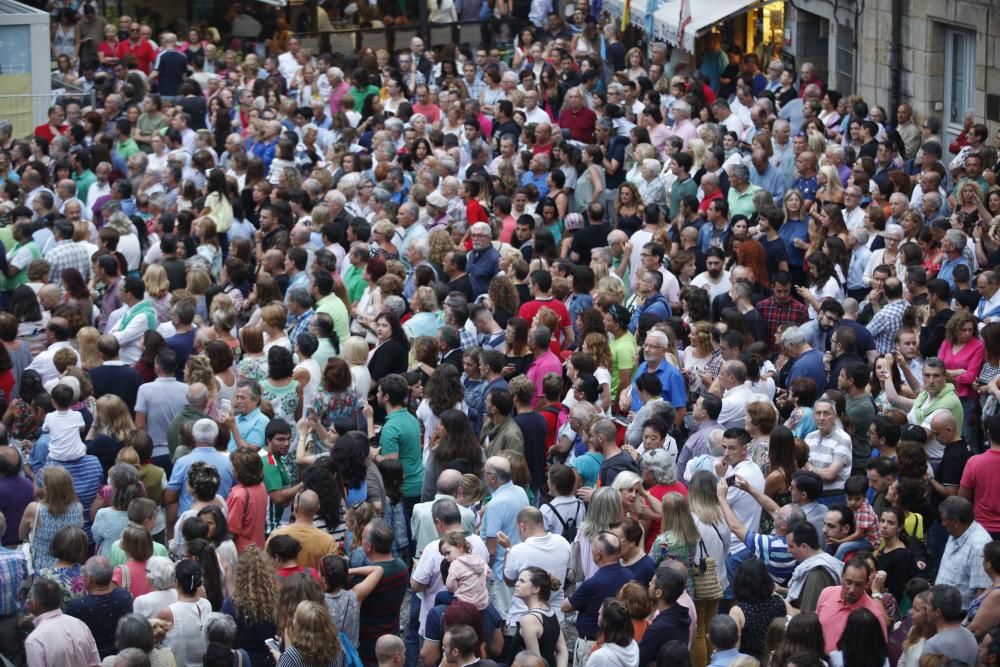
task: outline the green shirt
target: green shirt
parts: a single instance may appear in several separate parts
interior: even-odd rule
[[[113,567],[125,564],[128,560],[127,556],[120,545],[120,540],[116,540],[112,545],[109,559]],[[153,541],[153,556],[170,557],[166,547],[158,542]]]
[[[291,477],[286,467],[281,460],[274,459],[266,448],[259,451],[263,466],[263,482],[268,493],[287,488],[291,483]],[[281,524],[281,520],[285,507],[277,504],[269,499],[268,504],[268,512],[265,529],[266,534],[269,534]]]
[[[611,397],[617,396],[619,391],[620,371],[625,370],[631,370],[635,368],[636,355],[638,347],[633,334],[627,331],[621,337],[613,338],[610,344],[610,348],[612,356],[611,381]]]
[[[354,110],[355,111],[361,114],[364,101],[369,95],[379,95],[380,93],[379,88],[373,85],[370,85],[362,91],[353,86],[349,90],[347,94],[353,98],[355,103]]]
[[[350,322],[349,312],[340,297],[333,293],[331,293],[317,302],[314,307],[316,312],[328,314],[331,318],[333,323],[334,329],[340,341],[346,341],[350,334],[349,324]]]
[[[96,175],[89,168],[80,173],[74,175],[72,179],[75,183],[77,187],[77,197],[82,202],[86,203],[90,186],[97,181]]]
[[[363,269],[351,265],[344,274],[343,279],[348,291],[349,298],[352,304],[356,304],[367,286],[367,282],[363,278]]]
[[[737,191],[735,187],[730,187],[727,199],[730,217],[739,214],[746,215],[749,219],[757,212],[753,202],[754,194],[761,189],[758,185],[749,184],[745,192],[741,194]]]
[[[423,473],[423,464],[421,456],[421,434],[419,421],[407,409],[398,409],[387,416],[379,437],[382,456],[397,454],[403,469],[404,479],[402,489],[404,497],[419,497],[421,493]]]
[[[141,150],[133,139],[129,138],[126,141],[118,143],[115,148],[116,151],[123,159],[127,160],[132,156],[142,151]]]

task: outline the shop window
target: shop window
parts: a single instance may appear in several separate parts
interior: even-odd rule
[[[839,23],[836,28],[836,58],[835,65],[836,85],[838,90],[847,91],[855,91],[855,55],[854,32],[851,28]]]

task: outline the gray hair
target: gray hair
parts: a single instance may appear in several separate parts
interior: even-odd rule
[[[859,227],[849,232],[849,235],[855,239],[859,245],[864,245],[868,243],[869,237],[868,231],[862,227]]]
[[[488,224],[484,222],[477,222],[472,225],[470,229],[470,233],[484,233],[492,235],[492,230]]]
[[[313,300],[306,289],[303,287],[294,287],[289,289],[286,296],[289,302],[293,302],[300,306],[307,309],[313,307]]]
[[[644,452],[641,458],[642,466],[643,470],[648,470],[657,483],[669,485],[677,482],[677,469],[676,462],[665,449],[659,448]]]
[[[798,347],[807,343],[807,339],[802,333],[799,327],[793,326],[785,330],[780,337],[780,344],[787,347]]]
[[[195,445],[214,445],[219,433],[219,428],[215,421],[207,418],[196,420],[192,428],[192,435]]]
[[[122,651],[130,649],[144,651],[152,650],[154,642],[152,628],[147,618],[137,613],[128,613],[119,619],[116,626],[115,639],[115,645],[118,650]]]
[[[957,229],[950,229],[945,232],[945,239],[961,251],[964,251],[967,245],[967,237],[965,233]]]
[[[237,389],[242,388],[247,388],[250,392],[251,396],[256,400],[260,400],[261,396],[261,388],[259,382],[251,378],[241,378],[237,383]]]
[[[207,405],[209,396],[209,391],[207,386],[200,382],[189,385],[186,395],[188,403],[194,407],[199,408],[203,408]]]
[[[796,524],[807,520],[805,513],[799,506],[793,503],[789,503],[779,508],[777,515],[780,520],[790,527]]]
[[[218,643],[231,648],[236,636],[237,630],[237,626],[235,621],[230,615],[219,612],[211,612],[205,618],[203,624],[203,634],[206,644],[211,643]]]
[[[449,526],[461,523],[461,511],[456,501],[452,498],[444,498],[434,501],[431,510],[432,520],[441,522],[442,525]]]
[[[395,295],[390,295],[383,300],[383,310],[390,312],[398,319],[404,314],[407,308],[406,302],[401,296]]]
[[[102,556],[95,556],[88,559],[83,567],[83,572],[86,577],[95,584],[102,587],[110,584],[113,576],[114,568],[108,559]]]
[[[175,564],[170,558],[162,556],[151,556],[147,562],[147,579],[154,589],[161,591],[168,590],[173,587],[175,575]]]
[[[411,241],[407,247],[410,250],[418,252],[422,258],[426,259],[429,255],[429,246],[428,241],[424,238],[418,238]]]
[[[957,521],[963,525],[970,525],[974,519],[972,502],[960,496],[950,496],[939,504],[939,511],[943,519],[952,519]]]
[[[730,177],[736,176],[743,180],[749,180],[749,171],[747,167],[742,164],[738,163],[729,166],[729,173]]]
[[[689,104],[685,101],[681,100],[674,101],[672,108],[673,112],[681,115],[685,118],[690,118],[691,116],[692,110]]]
[[[714,429],[708,433],[708,441],[709,453],[713,456],[721,456],[723,452],[723,448],[722,446],[724,435],[724,430],[720,428],[721,429]]]

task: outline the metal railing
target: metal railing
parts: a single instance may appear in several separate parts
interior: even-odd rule
[[[45,121],[45,110],[54,103],[65,104],[72,102],[79,103],[82,107],[95,105],[95,92],[71,92],[63,90],[54,90],[47,94],[8,94],[0,95],[0,118],[12,123],[15,137],[31,135],[35,126]]]
[[[317,31],[295,33],[303,45],[319,53],[338,52],[343,53],[360,51],[362,48],[385,49],[391,52],[408,46],[410,39],[417,36],[426,37],[429,45],[451,44],[481,44],[487,48],[494,46],[495,36],[493,29],[496,21],[477,21],[442,23],[431,23],[426,26],[426,32],[418,25],[387,26],[378,28],[346,27],[324,32]]]

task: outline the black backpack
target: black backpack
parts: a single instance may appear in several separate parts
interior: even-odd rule
[[[579,505],[582,504],[580,500],[577,500],[578,505],[576,507],[571,518],[566,521],[550,502],[546,504],[553,512],[563,527],[562,536],[571,544],[573,543],[577,534],[578,527],[576,518],[578,514]]]

